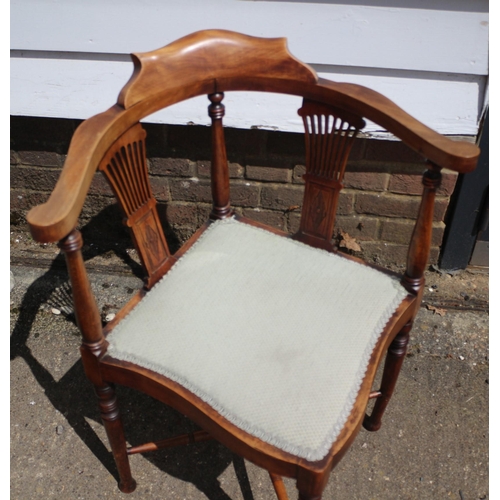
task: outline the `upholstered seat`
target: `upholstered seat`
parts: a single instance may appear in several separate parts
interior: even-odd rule
[[[370,267],[238,221],[233,218],[212,223],[197,241],[108,337],[110,356],[148,368],[179,382],[240,428],[283,450],[310,460],[321,460],[328,452],[350,413],[375,344],[386,323],[407,293],[397,280]]]

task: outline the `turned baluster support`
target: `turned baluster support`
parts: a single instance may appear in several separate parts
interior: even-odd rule
[[[434,212],[434,204],[436,192],[441,182],[441,168],[433,163],[429,162],[429,169],[424,173],[422,181],[424,188],[418,214],[416,223],[413,232],[408,252],[406,270],[401,283],[407,290],[418,295],[420,300],[423,291],[424,283],[424,273],[427,267],[431,243],[432,233],[432,224]]]
[[[212,150],[211,173],[211,183],[213,203],[213,207],[210,216],[211,219],[222,219],[232,215],[229,198],[229,176],[227,158],[222,119],[225,113],[225,108],[221,101],[224,97],[224,93],[213,93],[208,96],[211,103],[208,107],[208,112],[212,122]]]
[[[101,380],[97,373],[93,370],[94,366],[91,358],[98,358],[105,353],[107,344],[103,335],[100,314],[90,286],[81,251],[83,240],[80,232],[75,229],[69,235],[59,242],[58,246],[64,252],[71,283],[76,320],[82,335],[82,355],[87,376],[94,384],[99,384]]]
[[[73,230],[67,237],[60,241],[58,245],[65,254],[67,266],[71,281],[73,298],[76,320],[82,335],[81,355],[84,368],[87,378],[93,383],[99,402],[100,413],[108,436],[120,477],[119,487],[121,491],[126,493],[134,491],[136,484],[131,475],[122,423],[113,387],[102,380],[99,367],[99,358],[106,353],[107,343],[103,334],[99,310],[92,292],[85,268],[81,251],[83,240],[80,231]]]

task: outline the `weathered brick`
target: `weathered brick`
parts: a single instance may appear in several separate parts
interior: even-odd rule
[[[172,202],[167,205],[167,219],[169,223],[175,226],[180,225],[192,225],[194,228],[198,223],[198,209],[195,204],[179,203]]]
[[[235,206],[244,207],[257,207],[259,200],[259,196],[260,186],[257,184],[252,182],[238,181],[234,181],[230,183],[230,199],[231,205]]]
[[[54,152],[46,151],[19,151],[18,153],[21,164],[28,165],[43,167],[60,167],[63,165],[63,161],[60,155]]]
[[[282,183],[290,182],[291,178],[291,170],[287,168],[278,168],[268,167],[254,166],[248,165],[246,168],[246,176],[248,179],[260,181],[279,182],[284,182]]]
[[[422,194],[423,187],[422,182],[422,175],[400,174],[392,174],[388,190],[394,193],[419,195]],[[450,196],[453,192],[458,177],[456,173],[452,172],[445,172],[443,176],[441,183],[437,191],[437,194],[446,196]]]
[[[198,214],[198,225],[200,225],[204,223],[209,217],[210,213],[212,209],[212,204],[205,204],[199,203],[197,204]]]
[[[373,240],[377,239],[379,222],[377,218],[360,216],[337,216],[335,224],[334,233],[341,230],[360,241]]]
[[[419,163],[423,162],[422,156],[400,141],[380,140],[372,139],[367,141],[364,157],[368,160],[375,161],[411,163]]]
[[[202,178],[210,178],[211,176],[211,161],[207,160],[208,161],[197,161],[196,164],[197,173],[197,177]]]
[[[109,197],[95,196],[90,195],[86,197],[79,219],[82,226],[86,224],[97,215],[106,210],[113,214],[113,220],[109,221],[109,217],[101,217],[102,221],[98,225],[106,225],[111,222],[115,225],[122,226],[120,223],[122,219],[122,215],[117,207],[114,199]]]
[[[437,264],[439,258],[440,252],[440,248],[438,247],[432,247],[430,248],[429,257],[429,265],[436,264]]]
[[[169,186],[170,188],[169,180],[164,177],[158,177],[150,176],[150,180],[153,196],[159,201],[170,201],[170,193]],[[184,181],[178,181],[181,182],[186,182]]]
[[[171,192],[172,200],[177,201],[185,201],[211,203],[212,201],[210,181],[208,179],[191,178],[190,179],[174,180],[171,181]]]
[[[408,246],[380,241],[367,241],[361,243],[362,251],[362,258],[380,265],[401,270],[406,266],[406,262],[408,250]],[[431,247],[429,259],[429,264],[436,264],[439,256],[439,247]]]
[[[306,172],[306,167],[303,165],[296,165],[293,170],[293,183],[304,184],[305,182],[303,178],[302,177]]]
[[[289,210],[293,207],[298,206],[302,206],[303,198],[303,186],[283,185],[265,185],[262,187],[261,198],[261,207],[278,210]]]
[[[179,177],[191,177],[195,175],[195,163],[189,160],[181,158],[150,158],[149,162],[150,168],[150,173],[154,175],[165,175]]]
[[[400,194],[419,195],[421,194],[423,189],[422,181],[422,177],[423,176],[419,175],[392,174],[390,180],[388,190],[394,193]]]
[[[458,173],[454,172],[442,172],[442,181],[437,193],[439,195],[451,196],[453,194],[458,178]]]
[[[366,214],[379,215],[389,217],[395,217],[416,218],[420,199],[415,197],[387,194],[376,194],[360,192],[356,194],[355,209],[358,214]]]
[[[361,243],[362,252],[361,257],[365,260],[384,266],[391,267],[395,266],[400,268],[405,265],[408,250],[408,246],[378,241],[365,241]]]
[[[381,220],[381,230],[380,239],[386,241],[394,243],[408,244],[412,234],[415,222],[411,220],[406,220],[390,219],[390,220]],[[436,222],[433,224],[432,239],[431,245],[436,246],[440,246],[443,237],[445,226],[443,222]]]
[[[355,172],[347,171],[345,174],[343,183],[346,188],[374,191],[384,191],[387,187],[389,179],[389,174],[385,173],[371,172]]]
[[[416,219],[421,198],[407,195],[385,194],[376,194],[360,192],[356,194],[355,207],[355,211],[359,214],[366,214],[377,215],[387,217],[394,217]],[[442,221],[444,219],[449,202],[448,198],[437,197],[435,201],[434,210],[434,221]]]
[[[258,208],[247,208],[242,211],[244,216],[256,221],[279,229],[284,230],[285,224],[285,218],[283,213],[281,212],[262,210]]]
[[[175,241],[172,243],[168,242],[172,252],[179,248],[193,235],[197,228],[193,226],[177,226],[174,228],[172,228],[171,233]]]
[[[52,191],[60,175],[60,170],[45,169],[33,167],[24,167],[16,166],[11,168],[11,173],[10,178],[11,188],[19,188],[42,191]]]
[[[172,180],[170,184],[171,190],[172,200],[177,201],[184,201],[208,203],[212,203],[212,198],[210,181],[207,179],[192,178],[183,180]],[[259,186],[253,183],[241,181],[235,181],[230,183],[230,201],[232,205],[239,206],[257,206],[259,197]]]
[[[198,177],[206,178],[210,178],[211,174],[211,162],[207,160],[208,161],[200,161],[196,162],[197,167],[197,171]],[[228,162],[229,176],[231,178],[244,178],[244,167],[237,163]]]
[[[25,226],[22,230],[27,230],[26,214],[35,206],[46,202],[48,198],[48,193],[35,192],[18,189],[10,189],[10,225],[20,227]]]
[[[354,199],[354,193],[347,191],[341,191],[339,196],[339,200],[337,210],[337,215],[350,215],[353,213]]]
[[[110,197],[115,196],[105,177],[101,172],[96,172],[92,180],[89,190],[89,194]]]
[[[288,216],[287,226],[288,232],[293,234],[297,232],[298,231],[300,226],[301,212],[299,211],[292,211],[287,214]]]
[[[392,174],[390,180],[388,190],[394,193],[414,195],[419,195],[423,192],[422,175],[408,174]],[[452,194],[458,177],[456,173],[443,173],[441,185],[437,190],[437,194],[448,196]]]
[[[46,202],[50,194],[36,191],[27,191],[23,189],[10,189],[10,207],[11,211],[19,211],[24,213],[28,211],[35,206]]]
[[[363,159],[363,160],[348,163],[346,171],[350,172],[375,173],[384,174],[412,174],[421,176],[426,169],[426,165],[423,163],[403,163],[380,161]]]
[[[212,207],[207,204],[183,202],[170,202],[166,204],[159,203],[158,207],[160,218],[166,227],[166,232],[172,231],[174,235],[181,230],[186,234],[191,234],[203,224],[207,220]],[[174,252],[179,246],[179,241],[172,241],[172,248]]]
[[[343,216],[351,215],[353,212],[354,193],[347,191],[341,191],[339,197],[338,205],[336,214]],[[296,205],[291,205],[294,206]]]
[[[438,197],[435,199],[434,212],[434,221],[442,221],[446,218],[445,217],[449,204],[449,199],[447,198],[442,198]]]

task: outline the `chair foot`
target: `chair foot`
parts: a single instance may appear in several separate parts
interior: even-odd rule
[[[363,422],[363,427],[368,431],[373,432],[378,431],[381,427],[381,419],[380,419],[376,422],[373,421],[373,415],[367,416],[369,415],[365,415]]]
[[[126,493],[131,493],[135,490],[137,485],[135,480],[131,478],[131,481],[127,483],[124,483],[120,481],[118,484],[118,486],[121,492]]]
[[[380,392],[381,396],[377,398],[372,412],[370,416],[366,415],[363,422],[363,427],[369,431],[376,431],[380,429],[381,425],[381,421],[386,408],[393,393],[405,356],[409,339],[409,334],[412,327],[412,322],[408,322],[401,330],[391,343],[387,352],[384,368]]]
[[[99,406],[102,420],[108,437],[119,475],[119,482],[118,486],[120,490],[125,493],[130,493],[134,491],[136,487],[136,481],[132,478],[123,427],[114,389],[112,385],[107,384],[103,386],[96,386],[95,390],[99,400]]]
[[[309,495],[304,493],[299,492],[299,495],[298,500],[321,500],[322,496],[322,495],[317,496],[313,495]]]

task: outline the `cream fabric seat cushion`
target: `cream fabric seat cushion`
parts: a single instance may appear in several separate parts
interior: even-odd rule
[[[240,428],[283,450],[310,460],[318,460],[324,457],[344,425],[356,398],[370,355],[381,332],[406,293],[397,280],[366,266],[232,219],[212,223],[195,244],[114,330],[108,337],[110,355],[153,370],[182,384]]]

